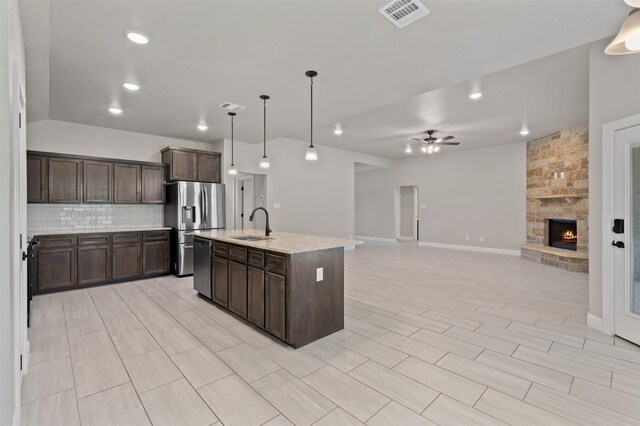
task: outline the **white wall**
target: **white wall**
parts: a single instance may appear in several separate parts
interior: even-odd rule
[[[525,240],[526,188],[526,143],[519,143],[499,147],[439,154],[432,157],[421,156],[397,161],[391,169],[357,172],[355,181],[356,219],[356,235],[395,239],[394,190],[400,186],[419,185],[419,203],[427,206],[419,209],[420,225],[420,241],[445,244],[476,246],[501,249],[517,250]],[[468,234],[470,241],[464,239]]]
[[[42,120],[27,124],[28,135],[27,144],[29,150],[42,151],[141,161],[161,162],[161,150],[168,146],[175,146],[205,150],[212,150],[212,144],[119,130],[54,120]]]
[[[24,318],[17,318],[15,313],[19,311],[18,299],[20,292],[20,283],[15,278],[20,267],[19,254],[16,250],[20,229],[16,224],[19,220],[21,208],[14,201],[14,196],[21,192],[20,183],[11,175],[16,165],[12,154],[21,148],[12,142],[12,129],[18,112],[14,110],[14,63],[17,64],[17,79],[21,87],[25,87],[24,56],[24,46],[17,1],[0,1],[0,141],[2,155],[0,157],[0,318],[0,424],[9,425],[19,421],[20,381],[16,383],[18,354],[22,345],[22,334],[26,333],[26,323]]]
[[[589,206],[590,210],[589,223],[589,310],[590,314],[598,318],[602,318],[602,248],[605,243],[602,239],[602,128],[603,124],[619,119],[640,113],[640,86],[637,79],[640,74],[640,55],[618,56],[608,56],[603,53],[609,39],[591,47],[590,54],[589,142]]]
[[[356,162],[388,167],[393,163],[389,160],[344,150],[322,146],[317,146],[319,158],[318,162],[309,162],[304,159],[308,143],[290,138],[277,138],[267,142],[267,155],[272,166],[268,169],[260,169],[259,164],[263,149],[261,144],[249,144],[236,141],[234,151],[234,161],[239,173],[258,173],[266,174],[267,188],[267,209],[270,214],[270,226],[275,231],[291,232],[348,238],[354,235],[354,179]],[[225,139],[223,159],[227,188],[232,188],[233,178],[226,173],[231,162],[230,156],[231,142]],[[232,191],[227,191],[227,216],[232,217],[233,196]],[[279,209],[274,208],[275,203],[281,204]]]

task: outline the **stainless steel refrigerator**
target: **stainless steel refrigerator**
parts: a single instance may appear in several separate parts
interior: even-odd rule
[[[167,193],[165,209],[165,226],[172,226],[171,255],[171,270],[174,275],[183,276],[193,274],[193,230],[225,229],[225,184],[178,181],[167,184]]]

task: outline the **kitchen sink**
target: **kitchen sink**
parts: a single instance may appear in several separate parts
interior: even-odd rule
[[[268,240],[273,239],[273,237],[259,236],[255,236],[251,235],[253,236],[248,236],[230,237],[233,239],[244,241],[257,241]]]

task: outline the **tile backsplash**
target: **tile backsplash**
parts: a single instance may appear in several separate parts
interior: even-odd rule
[[[29,204],[27,208],[27,226],[29,231],[40,230],[73,229],[81,229],[144,226],[164,226],[164,205],[89,204]]]

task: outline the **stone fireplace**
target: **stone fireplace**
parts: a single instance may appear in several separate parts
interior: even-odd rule
[[[527,242],[521,246],[521,254],[524,259],[551,265],[578,272],[588,272],[588,125],[584,124],[527,143]]]

